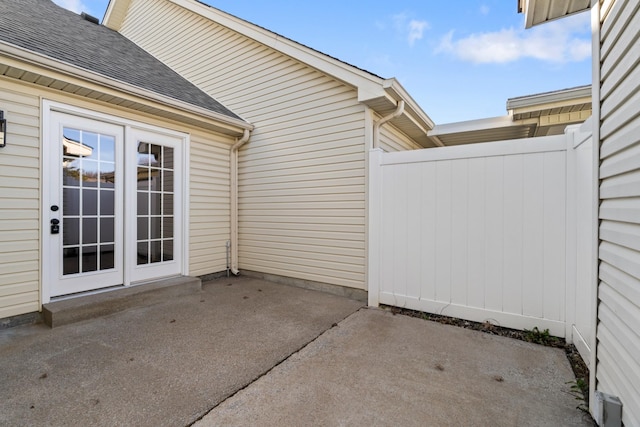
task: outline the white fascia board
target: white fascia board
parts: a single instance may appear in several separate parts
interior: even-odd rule
[[[512,117],[508,115],[506,116],[501,116],[497,117],[474,120],[450,123],[435,126],[432,130],[428,132],[428,136],[435,136],[477,131],[486,130],[509,127],[513,126]]]
[[[109,0],[105,13],[102,20],[102,25],[103,25],[115,31],[119,31],[121,27],[128,8],[130,6],[131,0]]]
[[[536,6],[537,0],[523,0],[522,3],[524,3],[522,8],[522,12],[525,16],[525,29],[528,29],[534,26],[533,22],[534,16],[534,11]]]
[[[229,14],[215,8],[193,0],[168,0],[173,3],[188,10],[256,41],[325,73],[358,89],[358,97],[360,101],[384,96],[384,91],[382,87],[383,79],[314,50],[294,41]],[[123,0],[110,0],[114,2]]]
[[[21,62],[40,67],[91,83],[123,93],[132,95],[145,100],[180,110],[230,126],[242,130],[246,129],[253,130],[254,126],[246,121],[234,118],[212,111],[145,89],[117,80],[99,74],[31,51],[26,50],[20,47],[0,41],[0,54]]]
[[[519,108],[524,108],[538,105],[545,104],[591,98],[592,92],[591,84],[574,88],[566,89],[550,92],[519,97],[507,99],[507,110],[513,110]]]
[[[435,123],[412,97],[398,81],[394,77],[383,81],[383,86],[385,90],[390,90],[399,96],[401,100],[404,100],[408,107],[415,115],[417,120],[423,122],[426,128],[431,129],[435,128]]]

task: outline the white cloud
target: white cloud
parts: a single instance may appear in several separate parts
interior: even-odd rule
[[[410,20],[409,25],[409,30],[408,41],[411,46],[418,40],[422,39],[424,31],[428,28],[428,23],[425,21]]]
[[[485,5],[482,5],[480,8],[480,13],[485,16],[489,15],[490,11],[490,10],[489,6]]]
[[[55,3],[64,8],[79,14],[84,11],[88,11],[89,9],[83,2],[82,0],[53,0]]]
[[[404,38],[405,38],[410,46],[414,45],[416,41],[422,39],[424,34],[424,31],[430,28],[428,21],[412,19],[405,13],[401,13],[393,16],[392,18],[396,31]]]
[[[453,30],[447,33],[441,40],[435,53],[448,53],[464,61],[475,63],[507,63],[526,58],[531,58],[552,63],[576,62],[589,58],[591,51],[591,43],[589,26],[590,14],[582,14],[545,24],[528,30],[512,28],[491,32],[472,34],[464,38],[455,39]]]

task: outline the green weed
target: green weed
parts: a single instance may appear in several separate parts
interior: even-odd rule
[[[559,339],[549,334],[549,329],[547,329],[540,331],[538,327],[535,327],[531,330],[524,329],[524,337],[523,337],[525,341],[534,343],[548,346],[556,343]]]

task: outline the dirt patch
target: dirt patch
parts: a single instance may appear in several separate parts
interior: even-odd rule
[[[573,344],[567,344],[564,339],[550,335],[548,330],[541,331],[537,328],[522,331],[498,326],[488,322],[475,322],[462,319],[396,307],[382,305],[381,308],[389,311],[394,315],[398,314],[403,315],[474,330],[486,333],[520,340],[546,346],[563,349],[569,361],[576,379],[575,383],[571,384],[572,393],[576,396],[578,408],[588,412],[589,370]]]

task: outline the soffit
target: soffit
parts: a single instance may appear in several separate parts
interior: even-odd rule
[[[86,84],[71,77],[66,78],[55,73],[50,73],[45,70],[41,70],[27,64],[17,65],[7,63],[15,61],[0,57],[0,76],[17,80],[25,83],[37,85],[61,92],[139,112],[166,119],[173,122],[178,122],[235,137],[241,136],[244,130],[240,127],[223,123],[217,120],[195,115],[189,112],[165,106],[123,93],[119,93],[108,88],[102,88],[97,85]]]
[[[590,104],[576,106],[575,111],[567,112],[563,109],[556,110],[552,109],[533,111],[525,115],[530,117],[516,119],[515,116],[509,115],[500,117],[447,124],[443,125],[437,125],[427,134],[432,138],[436,138],[446,145],[458,145],[545,136],[564,134],[565,128],[569,125],[581,123],[588,119],[592,112]],[[566,110],[572,110],[568,106]]]
[[[525,28],[527,28],[570,15],[586,11],[590,9],[591,0],[518,0],[518,13],[525,13]]]
[[[439,139],[444,145],[448,146],[516,139],[534,137],[537,126],[535,122],[529,123],[514,124],[510,116],[505,116],[476,120],[440,125],[436,125],[428,134],[430,137]]]
[[[573,113],[588,112],[590,113],[592,109],[592,105],[590,99],[588,101],[566,105],[562,105],[550,106],[532,110],[513,110],[512,113],[514,121],[548,116],[567,115],[572,115]]]
[[[399,101],[405,101],[405,106],[403,114],[391,120],[392,124],[424,148],[434,147],[439,145],[433,139],[428,136],[428,133],[435,125],[431,118],[425,113],[410,95],[397,80],[392,78],[384,81],[382,85],[384,91],[381,95],[360,101],[377,113],[380,117],[384,117],[394,113],[396,111]]]

